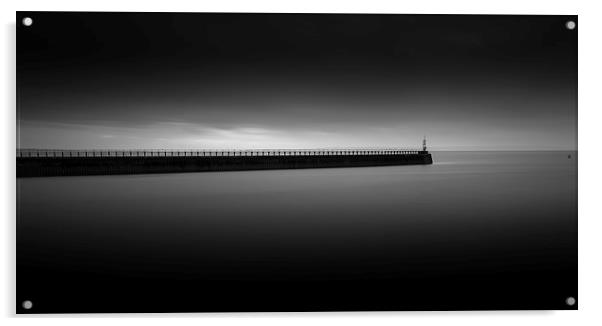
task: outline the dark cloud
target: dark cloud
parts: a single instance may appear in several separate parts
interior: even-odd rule
[[[435,149],[576,149],[576,96],[577,32],[565,29],[565,22],[576,17],[564,16],[349,15],[261,14],[18,13],[18,17],[33,16],[35,25],[18,27],[17,64],[21,147],[168,147],[172,148],[235,147],[302,147],[416,146],[423,135],[428,135]]]

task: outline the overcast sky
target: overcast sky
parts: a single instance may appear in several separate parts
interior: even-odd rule
[[[160,148],[179,149],[234,148],[417,147],[425,134],[433,150],[576,150],[577,86],[577,30],[568,30],[564,23],[577,17],[561,16],[433,16],[405,15],[287,15],[265,14],[66,14],[30,13],[35,23],[31,27],[18,26],[17,63],[19,143],[20,148]]]

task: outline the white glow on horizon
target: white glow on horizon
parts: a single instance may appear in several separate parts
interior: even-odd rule
[[[423,135],[427,135],[429,150],[576,150],[576,142],[573,135],[556,131],[554,135],[543,133],[534,133],[528,130],[518,129],[513,133],[506,132],[507,126],[502,127],[489,125],[477,126],[469,126],[458,123],[445,126],[431,126],[414,122],[410,125],[397,124],[368,126],[347,124],[316,124],[310,128],[298,128],[280,129],[269,126],[253,125],[212,126],[186,122],[160,122],[130,126],[108,121],[101,124],[73,123],[54,123],[34,121],[22,121],[19,126],[19,141],[18,148],[75,149],[177,149],[185,150],[202,149],[292,149],[331,148],[396,148],[415,149],[420,147]],[[552,147],[546,147],[551,136],[565,141]],[[475,138],[465,132],[469,127]]]

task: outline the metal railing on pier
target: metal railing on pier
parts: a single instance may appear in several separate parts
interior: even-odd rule
[[[168,150],[148,149],[144,150],[140,149],[134,150],[70,150],[48,149],[18,149],[16,154],[18,158],[58,158],[81,157],[237,157],[241,156],[245,157],[264,156],[332,156],[355,155],[402,155],[421,154],[420,150],[396,149],[281,149],[247,150]]]

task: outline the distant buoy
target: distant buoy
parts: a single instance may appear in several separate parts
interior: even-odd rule
[[[569,159],[571,159],[571,155],[569,153],[568,158]]]

